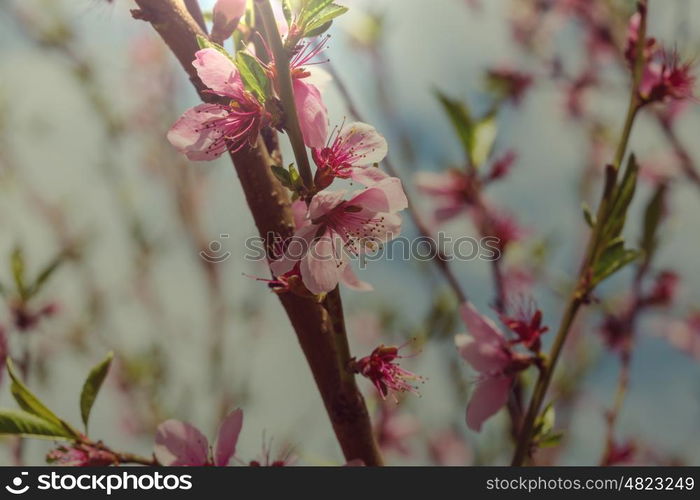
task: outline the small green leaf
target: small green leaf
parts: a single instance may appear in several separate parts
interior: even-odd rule
[[[29,297],[36,295],[47,281],[66,259],[66,255],[62,253],[51,261],[42,269],[37,277],[27,291]]]
[[[495,115],[490,115],[477,122],[473,128],[470,150],[472,164],[476,167],[478,167],[488,160],[491,155],[498,131]]]
[[[284,16],[288,26],[292,26],[293,22],[293,10],[291,5],[290,0],[282,0],[282,7]]]
[[[460,140],[465,153],[471,162],[472,160],[472,151],[474,123],[468,108],[465,104],[459,101],[452,99],[439,91],[436,91],[436,95],[449,119],[452,124],[454,130]]]
[[[272,165],[271,168],[273,173],[283,186],[290,188],[292,187],[289,171],[284,168],[277,165]]]
[[[113,357],[113,353],[109,352],[103,360],[91,369],[81,391],[80,404],[81,416],[86,429],[87,430],[90,413],[102,385],[108,373]]]
[[[25,278],[26,270],[23,250],[19,247],[15,247],[11,255],[11,268],[13,277],[17,291],[22,298],[26,297],[27,292]]]
[[[344,14],[348,11],[347,7],[336,5],[338,4],[330,4],[321,11],[313,18],[308,20],[304,27],[304,37],[312,37],[317,36],[325,32],[331,25],[334,19]]]
[[[593,269],[592,285],[594,286],[611,276],[635,260],[641,255],[640,251],[625,248],[623,238],[617,238],[608,244],[594,264]]]
[[[537,443],[539,447],[544,448],[553,447],[559,445],[564,435],[563,432],[553,432],[544,436],[539,439]]]
[[[196,36],[198,45],[200,49],[208,49],[206,48],[214,49],[218,51],[224,55],[233,62],[235,61],[229,52],[222,46],[218,44],[213,42],[207,38],[199,34]]]
[[[294,165],[290,163],[289,168],[289,175],[292,188],[296,190],[303,187],[303,182],[298,171]]]
[[[26,387],[17,374],[12,360],[8,357],[6,362],[7,370],[12,381],[11,388],[11,393],[18,404],[23,410],[36,416],[57,428],[61,428],[73,436],[77,436],[78,432],[73,429],[56,415],[47,407]]]
[[[634,195],[636,189],[636,185],[639,169],[635,156],[631,155],[622,179],[617,185],[613,194],[613,200],[608,212],[607,221],[603,233],[603,241],[607,241],[619,236],[624,226],[628,209]]]
[[[241,75],[242,80],[245,87],[262,105],[270,94],[270,82],[267,73],[259,61],[255,57],[248,53],[240,50],[236,55],[235,63]]]
[[[596,218],[588,204],[584,202],[582,205],[583,216],[585,221],[590,228],[594,228],[596,224]]]
[[[309,22],[313,21],[325,8],[332,4],[333,0],[305,0],[302,5],[299,16],[299,22],[300,26],[305,28]]]
[[[657,188],[647,206],[645,212],[642,238],[640,244],[641,249],[645,252],[645,258],[648,262],[655,252],[658,245],[658,240],[657,236],[659,227],[662,219],[665,203],[665,198],[667,187],[665,184],[660,184]]]
[[[62,426],[58,426],[35,415],[24,411],[12,410],[0,410],[0,435],[9,435],[33,437],[52,439],[73,439],[76,437]]]

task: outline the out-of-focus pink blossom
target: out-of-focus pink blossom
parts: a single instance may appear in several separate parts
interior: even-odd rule
[[[652,289],[649,293],[643,300],[643,305],[656,306],[669,306],[677,295],[680,278],[677,273],[670,271],[662,271],[657,277]]]
[[[315,184],[318,189],[324,189],[330,185],[334,178],[353,179],[365,185],[372,185],[384,179],[388,176],[378,169],[371,167],[372,164],[379,163],[387,156],[388,146],[385,138],[378,133],[374,127],[364,123],[358,122],[347,125],[343,125],[334,131],[324,148],[314,148],[311,153],[318,168],[315,177]]]
[[[693,72],[693,65],[689,62],[681,61],[680,57],[676,51],[661,51],[648,62],[644,68],[639,88],[639,94],[643,103],[664,102],[676,100],[689,100],[694,99],[694,87],[696,78]]]
[[[411,437],[416,435],[419,431],[421,426],[419,421],[415,416],[405,413],[401,413],[396,405],[383,402],[380,408],[379,415],[376,420],[375,429],[378,444],[383,452],[394,451],[401,455],[406,456],[411,455],[411,450],[407,442]]]
[[[423,193],[434,198],[438,205],[435,211],[435,219],[439,222],[444,222],[455,217],[464,211],[475,202],[476,193],[473,179],[465,173],[455,170],[449,170],[443,173],[419,172],[415,177],[416,187]]]
[[[621,465],[628,464],[634,461],[637,450],[637,444],[633,441],[625,441],[627,442],[619,443],[615,442],[610,448],[601,465],[606,466]]]
[[[473,461],[473,453],[471,449],[460,434],[451,429],[446,429],[438,432],[430,436],[428,442],[428,450],[433,462],[437,465],[444,466],[461,466],[470,465]]]
[[[350,370],[367,378],[374,384],[380,395],[384,399],[391,393],[413,392],[417,394],[417,388],[413,383],[421,381],[422,377],[400,367],[397,361],[405,357],[400,355],[398,347],[380,345],[369,355],[359,359],[352,358],[350,365]]]
[[[686,318],[682,320],[665,321],[664,324],[660,325],[659,330],[671,345],[700,361],[700,313],[696,312],[691,314]]]
[[[287,247],[283,256],[271,263],[271,268],[277,277],[288,272],[299,262],[301,275],[305,286],[314,294],[326,293],[334,289],[340,281],[348,281],[348,254],[354,256],[377,248],[381,244],[399,235],[401,228],[401,219],[397,212],[407,207],[407,200],[399,178],[388,178],[345,199],[346,191],[322,191],[316,194],[310,203],[306,219],[311,222],[295,231],[295,239]]]
[[[216,43],[221,44],[231,36],[237,27],[240,20],[245,14],[247,0],[218,0],[214,6],[213,11],[213,23],[211,33],[211,40]]]
[[[167,466],[202,466],[207,465],[226,466],[235,452],[236,446],[243,422],[243,415],[241,410],[235,410],[224,419],[219,428],[213,453],[209,446],[207,438],[196,428],[190,424],[175,420],[167,420],[158,426],[155,441],[154,453],[160,464]]]
[[[505,66],[497,68],[493,68],[487,72],[487,80],[491,87],[505,98],[511,100],[517,106],[522,102],[526,93],[533,83],[533,78],[530,74]]]
[[[479,432],[483,423],[506,404],[515,375],[530,365],[533,360],[513,351],[507,340],[495,324],[488,318],[480,314],[472,304],[467,302],[460,306],[460,312],[467,328],[468,334],[459,334],[454,338],[461,357],[466,361],[480,374],[478,382],[467,407],[466,420],[468,427]]]
[[[231,60],[216,49],[207,48],[197,52],[193,63],[199,77],[208,88],[209,93],[227,100],[227,104],[200,104],[188,110],[177,120],[168,133],[167,137],[171,144],[193,161],[204,161],[213,160],[228,150],[235,152],[248,145],[253,146],[262,127],[270,122],[270,115],[258,101],[245,89],[238,70]]]
[[[493,163],[486,178],[486,181],[492,181],[501,179],[507,176],[517,160],[517,155],[514,151],[510,150],[503,155],[496,159]]]

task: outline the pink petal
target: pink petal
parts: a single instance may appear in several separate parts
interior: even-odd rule
[[[485,373],[492,373],[500,371],[508,365],[510,361],[510,356],[497,344],[486,342],[479,342],[466,335],[458,335],[456,341],[460,355],[465,360],[477,371]]]
[[[452,195],[459,191],[460,187],[460,181],[458,177],[449,173],[420,172],[415,175],[414,180],[416,187],[422,192],[428,195],[435,196],[441,196]]]
[[[310,222],[307,218],[307,207],[305,202],[301,200],[297,200],[291,204],[291,209],[295,225],[295,229],[298,229],[305,225],[306,225]]]
[[[338,246],[331,240],[334,236],[327,234],[317,239],[312,245],[306,257],[302,260],[300,268],[303,283],[312,293],[317,294],[330,292],[338,285],[343,268],[347,264],[344,260],[340,259],[335,250]]]
[[[226,111],[216,104],[201,104],[193,108],[188,109],[175,123],[168,132],[167,137],[170,143],[179,151],[187,156],[192,161],[209,161],[218,157],[227,149],[224,140],[212,149],[212,144],[221,137],[221,133],[217,128],[204,126],[208,121],[226,116]]]
[[[350,151],[353,157],[358,157],[353,163],[354,166],[364,166],[381,162],[386,156],[388,152],[388,145],[386,139],[378,133],[376,129],[370,125],[360,122],[356,122],[345,126],[339,136],[340,148],[343,151]]]
[[[373,286],[366,282],[360,280],[356,275],[352,269],[350,265],[346,265],[341,275],[341,282],[347,287],[356,291],[370,291],[374,290]]]
[[[343,201],[346,191],[342,190],[333,191],[329,190],[325,190],[316,194],[311,201],[309,205],[309,217],[312,221],[326,214],[337,206]]]
[[[214,463],[218,466],[227,466],[231,458],[235,452],[238,439],[243,423],[243,415],[242,410],[238,409],[229,414],[220,425],[215,446],[214,457]]]
[[[348,201],[349,205],[356,205],[372,211],[387,213],[396,212],[404,209],[408,206],[408,202],[399,178],[390,177],[380,182],[373,185]]]
[[[211,38],[214,42],[222,44],[225,40],[231,36],[233,32],[237,27],[240,19],[245,14],[246,6],[246,0],[218,0],[213,9],[213,22]]]
[[[187,423],[175,420],[167,420],[159,425],[156,432],[154,452],[156,457],[161,464],[168,466],[202,466],[208,462],[208,442],[205,436],[195,427]]]
[[[498,345],[504,344],[505,340],[501,332],[492,320],[480,314],[470,302],[464,302],[460,307],[460,313],[469,333],[480,343],[492,343]]]
[[[233,97],[239,95],[243,90],[242,82],[237,69],[233,63],[228,57],[217,50],[212,48],[207,48],[198,51],[195,55],[196,59],[192,63],[196,70],[199,77],[206,86],[217,94]]]
[[[350,175],[351,179],[368,187],[372,186],[388,178],[390,176],[378,168],[369,166],[367,167],[355,167],[351,169],[351,173]]]
[[[305,256],[315,235],[318,230],[318,226],[312,225],[305,225],[296,231],[292,240],[287,243],[287,247],[283,256],[270,263],[270,267],[272,271],[276,276],[280,276],[292,270],[297,263]]]
[[[496,413],[499,409],[505,405],[508,400],[512,379],[508,377],[492,377],[484,380],[478,383],[476,388],[467,407],[466,416],[466,420],[468,427],[480,433],[482,423]]]
[[[300,125],[305,143],[309,148],[321,148],[325,146],[326,141],[328,134],[328,113],[320,92],[317,87],[300,79],[294,79],[293,83],[295,102],[299,116]]]

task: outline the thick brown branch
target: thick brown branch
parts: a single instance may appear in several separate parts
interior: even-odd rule
[[[339,358],[334,340],[335,328],[342,327],[342,317],[332,321],[322,304],[290,294],[279,296],[295,331],[310,367],[340,444],[347,460],[361,459],[368,465],[381,465],[381,458],[374,439],[367,409],[353,377],[346,376],[338,362]],[[264,143],[261,139],[256,148],[243,150],[231,156],[259,233],[264,237],[270,234],[277,234],[284,238],[292,235],[293,225],[287,193],[269,169],[271,162]],[[205,35],[189,13],[182,0],[135,0],[139,8],[134,17],[150,22],[177,57],[201,96],[204,88],[197,76],[191,63],[198,48],[195,35]]]

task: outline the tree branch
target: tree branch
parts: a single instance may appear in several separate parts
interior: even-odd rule
[[[292,325],[312,372],[338,440],[347,460],[360,459],[370,466],[382,465],[382,460],[375,442],[367,409],[353,377],[347,377],[338,362],[339,358],[334,337],[335,330],[340,324],[331,320],[325,308],[314,301],[288,293],[279,296]],[[283,238],[291,236],[294,229],[288,194],[276,179],[270,169],[271,161],[263,141],[259,139],[257,148],[245,148],[231,156],[259,233],[264,237],[270,234],[276,234]],[[197,76],[191,63],[198,48],[196,35],[206,36],[186,8],[182,0],[135,0],[140,9],[133,11],[134,17],[151,23],[178,59],[203,99],[208,96],[202,92],[205,88]]]

